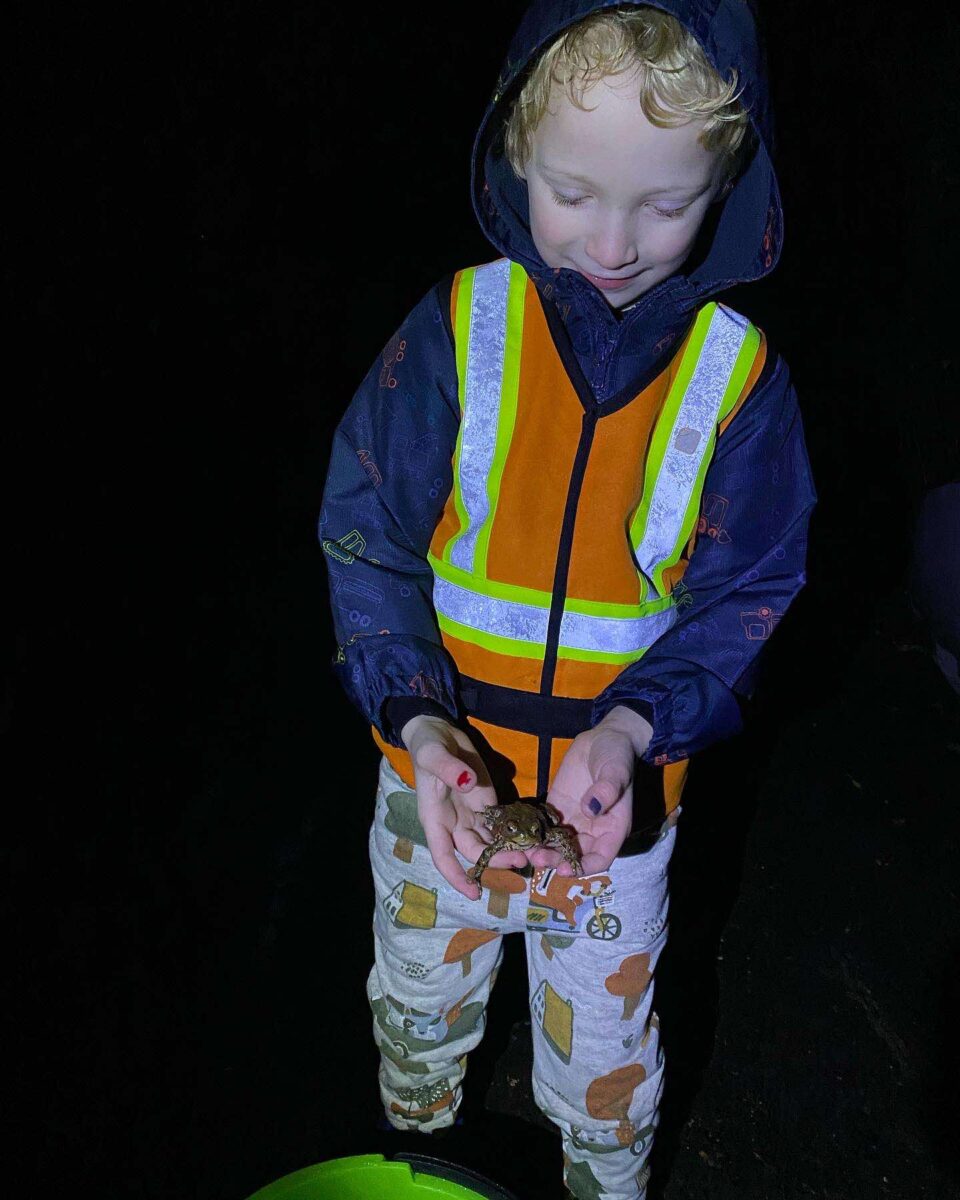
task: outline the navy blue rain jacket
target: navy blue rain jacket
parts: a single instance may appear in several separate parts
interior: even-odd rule
[[[449,313],[452,274],[431,290],[413,310],[367,375],[335,432],[319,527],[327,564],[337,642],[335,670],[349,697],[389,744],[400,746],[399,729],[415,712],[432,711],[463,721],[456,667],[441,641],[431,597],[433,577],[425,555],[452,485],[452,461],[459,419],[457,378]],[[741,729],[741,697],[749,696],[758,652],[803,584],[807,528],[815,497],[795,394],[785,363],[771,348],[760,380],[718,441],[703,487],[701,532],[679,588],[676,624],[595,699],[593,723],[621,703],[649,718],[655,731],[645,759],[651,763],[673,762]],[[702,305],[725,288],[769,274],[780,256],[782,208],[770,155],[771,129],[762,57],[752,16],[746,0],[663,0],[656,6],[675,15],[697,38],[713,65],[726,78],[736,69],[756,135],[756,149],[725,200],[715,205],[684,268],[617,314],[593,285],[574,270],[546,268],[531,239],[525,182],[516,178],[501,151],[505,106],[516,92],[527,64],[561,29],[592,11],[614,5],[583,0],[537,0],[523,17],[475,141],[471,187],[476,215],[495,250],[524,266],[546,302],[556,304],[570,343],[599,406],[668,361]]]

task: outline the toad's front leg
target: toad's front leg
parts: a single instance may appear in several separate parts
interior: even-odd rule
[[[499,841],[486,846],[475,865],[467,871],[467,876],[475,882],[480,884],[482,874],[494,853],[503,846]]]

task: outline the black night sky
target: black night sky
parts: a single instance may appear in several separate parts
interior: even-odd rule
[[[12,950],[6,978],[13,1066],[8,1112],[31,1193],[242,1200],[273,1179],[322,1159],[396,1148],[377,1128],[376,1057],[363,987],[372,951],[366,839],[379,755],[329,670],[334,645],[316,523],[332,431],[360,380],[410,308],[445,273],[493,257],[469,206],[470,144],[522,6],[256,4],[237,0],[176,6],[29,6],[16,20],[6,92],[8,190],[16,194],[3,267],[12,309],[7,390],[14,635],[8,641],[4,720],[9,747],[5,865]],[[914,529],[925,495],[960,476],[954,328],[958,26],[863,1],[818,5],[764,4],[786,222],[784,257],[771,279],[723,297],[765,329],[793,368],[820,500],[810,538],[809,583],[770,645],[748,732],[694,764],[673,869],[671,940],[657,975],[669,1081],[651,1196],[695,1198],[944,1197],[960,1193],[955,1117],[958,1087],[960,700],[936,665],[924,603],[940,588],[936,553],[914,561]],[[483,1170],[523,1200],[560,1196],[559,1145],[531,1099],[522,947],[511,947],[466,1084],[465,1125],[440,1156]]]

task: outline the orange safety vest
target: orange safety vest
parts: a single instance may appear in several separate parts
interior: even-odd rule
[[[729,308],[710,302],[700,310],[670,362],[637,393],[597,406],[571,354],[561,357],[537,289],[519,264],[504,259],[456,273],[451,304],[462,418],[453,460],[453,485],[427,555],[434,570],[434,602],[442,641],[457,666],[470,734],[488,767],[502,803],[519,796],[543,795],[574,736],[589,726],[593,699],[630,663],[637,660],[676,620],[674,588],[682,576],[694,546],[701,491],[716,439],[757,381],[766,355],[762,333]],[[686,776],[687,759],[662,766],[660,786],[665,812],[677,807]],[[388,745],[374,730],[374,738],[402,779],[415,786],[408,751]]]

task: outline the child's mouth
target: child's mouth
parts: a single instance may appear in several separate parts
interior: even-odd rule
[[[623,288],[637,278],[638,272],[628,277],[614,279],[595,275],[585,271],[582,274],[598,287],[604,290],[618,290]]]

